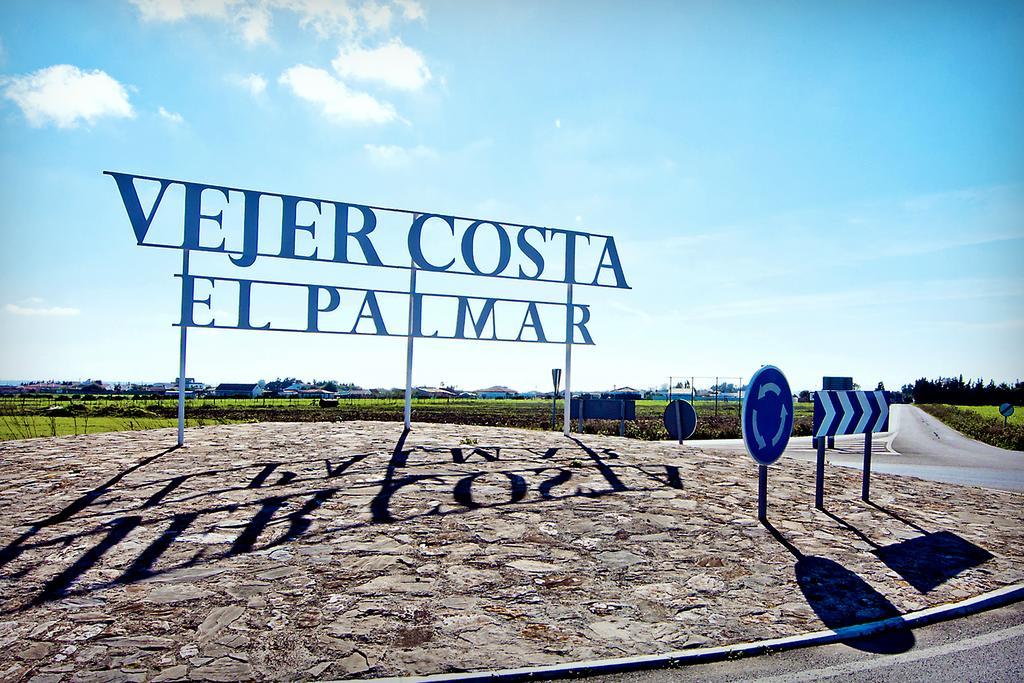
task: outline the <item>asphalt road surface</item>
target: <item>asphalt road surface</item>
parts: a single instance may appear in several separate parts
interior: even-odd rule
[[[869,641],[813,647],[774,654],[714,663],[595,677],[588,680],[604,683],[661,683],[671,681],[688,681],[762,683],[783,683],[807,681],[852,681],[887,682],[926,681],[933,683],[968,681],[1018,682],[1024,680],[1024,602],[896,634],[882,635]]]
[[[915,406],[898,404],[891,407],[890,432],[874,434],[872,446],[872,471],[920,478],[948,483],[970,485],[1003,490],[1024,492],[1024,452],[1006,450],[984,444],[964,436]],[[863,464],[864,436],[859,436],[836,437],[836,448],[827,450],[826,457],[831,464],[861,469]],[[809,437],[795,437],[790,440],[785,456],[813,462],[816,456]],[[686,444],[708,449],[745,451],[741,439],[724,440],[687,441]]]

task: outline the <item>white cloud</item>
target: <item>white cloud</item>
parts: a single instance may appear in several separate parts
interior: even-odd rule
[[[321,37],[325,38],[334,35],[351,35],[358,27],[358,17],[348,1],[342,0],[269,0],[269,4],[284,9],[292,11],[298,15],[300,28],[311,29]]]
[[[431,74],[422,55],[414,49],[403,44],[400,39],[396,38],[388,43],[375,48],[369,49],[354,45],[344,46],[340,49],[337,57],[332,61],[332,66],[341,77],[375,82],[400,90],[419,90],[431,79]]]
[[[102,117],[129,118],[134,117],[134,111],[128,97],[127,91],[122,84],[101,70],[83,71],[73,65],[61,64],[48,67],[26,75],[4,79],[4,96],[17,104],[32,127],[40,127],[50,122],[61,128],[74,128],[82,121],[91,125]]]
[[[76,316],[80,314],[80,310],[76,308],[62,307],[21,306],[16,304],[8,304],[5,305],[5,310],[13,315],[28,316],[43,316],[47,317],[70,316]]]
[[[367,153],[371,162],[377,166],[390,168],[407,167],[417,162],[437,159],[439,155],[436,151],[428,147],[420,145],[409,148],[393,145],[385,145],[365,144],[364,149]]]
[[[270,42],[270,36],[271,16],[269,10],[263,6],[241,8],[236,19],[242,36],[246,43],[252,45]]]
[[[394,13],[392,7],[397,8],[402,18],[407,21],[423,20],[425,16],[422,5],[415,0],[396,0],[392,5],[376,0],[370,0],[355,7],[355,3],[349,0],[129,0],[135,5],[144,21],[175,22],[195,17],[233,23],[245,41],[250,44],[269,42],[274,12],[286,12],[295,16],[300,27],[314,32],[321,38],[340,36],[350,38],[361,30],[380,32],[389,30]]]
[[[218,18],[223,18],[227,16],[227,9],[238,4],[238,0],[130,0],[130,2],[138,8],[143,19],[149,21],[178,21],[191,16]]]
[[[554,122],[555,127],[557,128],[561,128],[561,120],[556,118]]]
[[[245,76],[235,77],[229,79],[232,83],[248,91],[253,97],[257,97],[261,95],[265,92],[267,85],[267,80],[261,74],[251,73]]]
[[[390,26],[391,20],[391,9],[386,5],[374,2],[366,2],[360,9],[360,15],[370,31],[379,32],[387,31]]]
[[[296,96],[319,106],[322,114],[334,123],[378,124],[387,123],[398,119],[398,115],[391,104],[379,101],[369,94],[352,90],[325,70],[305,65],[296,65],[285,71],[278,80],[281,84],[289,87]]]
[[[425,13],[421,4],[416,0],[395,0],[394,4],[402,10],[403,18],[409,21],[421,20],[425,19]]]
[[[166,120],[175,125],[182,124],[184,120],[181,114],[169,111],[162,106],[160,106],[158,110],[159,115]]]

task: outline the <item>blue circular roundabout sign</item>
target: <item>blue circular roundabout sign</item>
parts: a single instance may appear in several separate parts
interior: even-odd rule
[[[681,440],[690,438],[696,430],[698,418],[695,409],[687,400],[674,400],[667,405],[663,416],[664,424],[671,438]]]
[[[792,394],[787,380],[781,370],[774,366],[768,365],[759,369],[750,380],[744,395],[742,414],[742,433],[745,446],[749,454],[759,465],[771,465],[782,455],[787,445],[793,428],[793,414],[794,410]]]

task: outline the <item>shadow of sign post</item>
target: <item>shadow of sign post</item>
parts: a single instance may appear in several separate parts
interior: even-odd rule
[[[901,612],[891,601],[853,572],[833,560],[823,557],[804,554],[767,521],[763,519],[762,524],[797,560],[794,566],[795,578],[808,604],[825,626],[830,629],[837,629],[899,616]],[[893,654],[907,651],[914,646],[915,638],[910,630],[900,629],[869,637],[847,640],[845,644],[863,651],[882,654]]]

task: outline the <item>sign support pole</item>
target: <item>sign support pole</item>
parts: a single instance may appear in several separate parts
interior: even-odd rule
[[[409,305],[407,347],[407,354],[406,381],[404,401],[404,424],[405,430],[411,430],[412,375],[414,340],[413,329],[415,302],[416,280],[417,269],[413,261],[410,270]]]
[[[766,500],[767,491],[768,465],[758,464],[758,519],[763,522],[766,521],[767,499]]]
[[[680,404],[677,402],[674,403],[675,409],[675,420],[677,431],[678,439],[678,443],[683,446],[683,438],[681,417],[680,410]]]
[[[185,320],[183,315],[180,330],[178,393],[178,409],[177,414],[178,420],[177,443],[179,447],[184,445],[185,409],[185,384],[187,337],[187,328],[184,324]],[[189,249],[182,249],[182,294],[181,307],[186,306],[185,295],[186,279],[189,274]]]
[[[869,498],[872,446],[872,432],[865,432],[864,458],[862,488],[862,501],[868,502]]]
[[[570,434],[571,420],[571,368],[574,312],[573,305],[573,283],[567,283],[566,324],[565,372],[563,433],[567,438]]]
[[[817,445],[816,462],[815,499],[815,507],[823,511],[824,474],[826,438],[826,436],[819,436]]]
[[[551,426],[551,430],[554,431],[556,427],[557,407],[557,392],[553,392],[552,397],[552,405]]]

